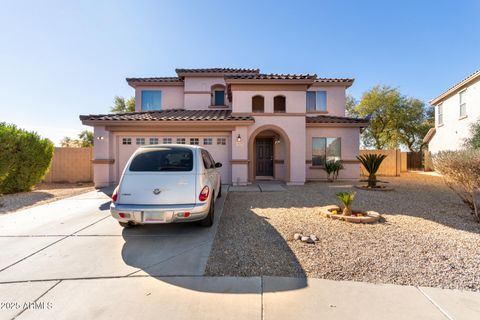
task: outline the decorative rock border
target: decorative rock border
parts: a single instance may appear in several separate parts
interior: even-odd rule
[[[354,223],[374,223],[378,221],[381,217],[380,213],[373,211],[368,211],[352,210],[354,214],[357,213],[362,213],[364,216],[356,216],[354,215],[350,216],[346,216],[342,215],[342,211],[340,207],[336,205],[330,205],[328,206],[320,207],[319,211],[322,216],[329,218],[341,220]],[[333,213],[334,210],[338,213]]]
[[[311,244],[313,244],[317,241],[319,240],[317,236],[313,234],[312,234],[308,236],[301,233],[295,233],[294,236],[294,240],[296,240],[304,242]]]

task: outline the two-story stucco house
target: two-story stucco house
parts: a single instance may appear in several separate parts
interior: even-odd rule
[[[272,179],[284,181],[288,184],[302,184],[307,180],[326,179],[326,174],[322,169],[326,160],[342,159],[345,169],[340,172],[339,179],[357,179],[359,175],[359,162],[355,159],[359,152],[359,136],[361,128],[367,125],[367,120],[345,117],[346,89],[352,85],[354,79],[320,78],[315,75],[295,75],[261,74],[258,69],[211,68],[207,69],[176,69],[177,77],[127,78],[127,83],[135,89],[136,112],[130,113],[80,116],[82,123],[94,127],[94,182],[97,187],[117,184],[127,160],[140,145],[169,143],[202,145],[209,150],[217,162],[221,162],[222,183],[243,185],[262,179]]]
[[[457,150],[463,148],[464,140],[470,136],[470,125],[480,119],[480,69],[466,78],[447,90],[437,97],[429,102],[435,109],[435,128],[430,129],[423,141],[428,143],[429,149],[431,153],[447,150]]]

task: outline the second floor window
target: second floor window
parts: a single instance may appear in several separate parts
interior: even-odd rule
[[[326,91],[307,91],[306,102],[306,108],[307,112],[323,112],[327,111],[327,107],[326,100],[327,95]]]
[[[141,111],[160,110],[161,108],[161,91],[155,90],[143,90],[141,94]]]
[[[438,110],[437,108],[438,114],[438,125],[443,125],[443,105],[441,104],[439,105],[438,106]]]
[[[275,96],[274,99],[274,113],[285,113],[286,111],[286,100],[285,96]]]
[[[252,112],[257,113],[263,113],[264,111],[264,97],[259,95],[252,97]]]
[[[216,106],[224,106],[225,104],[225,92],[224,90],[216,89],[215,91],[214,89],[213,105]]]
[[[466,117],[467,113],[466,112],[466,104],[465,95],[465,91],[463,91],[459,93],[459,99],[460,107],[459,114],[460,118],[465,117]]]

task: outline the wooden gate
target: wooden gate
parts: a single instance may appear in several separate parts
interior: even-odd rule
[[[421,151],[419,152],[407,152],[407,170],[424,170],[423,163],[423,152]]]

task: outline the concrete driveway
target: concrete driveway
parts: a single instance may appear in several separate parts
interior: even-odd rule
[[[90,279],[141,276],[203,276],[210,250],[220,218],[227,191],[225,188],[223,195],[216,203],[215,225],[209,229],[192,224],[153,225],[124,229],[111,217],[108,209],[110,200],[106,193],[111,190],[96,191],[10,214],[0,215],[0,286],[2,292],[0,302],[12,300],[8,288],[14,288],[22,297],[21,302],[31,301],[60,281],[71,279]],[[5,316],[5,309],[0,307],[0,316]],[[6,316],[13,316],[17,313],[12,310]],[[20,294],[24,290],[26,295]]]
[[[295,319],[478,319],[480,315],[480,297],[478,293],[438,289],[300,278],[260,277],[203,277],[204,271],[227,193],[224,189],[224,195],[216,205],[216,222],[212,228],[202,228],[195,225],[163,225],[123,229],[108,213],[109,198],[103,192],[92,192],[0,217],[0,319]]]

